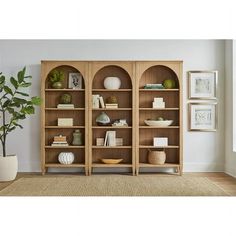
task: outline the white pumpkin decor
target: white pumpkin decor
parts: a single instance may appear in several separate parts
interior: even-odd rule
[[[71,152],[61,152],[58,157],[58,159],[61,164],[66,164],[64,165],[71,164],[72,164],[74,160],[74,154]]]
[[[116,77],[106,77],[104,80],[104,87],[107,89],[119,89],[121,85],[121,81],[120,78]]]

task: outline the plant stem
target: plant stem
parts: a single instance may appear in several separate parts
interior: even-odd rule
[[[6,137],[5,124],[6,120],[5,119],[5,111],[2,112],[3,116],[3,132],[2,143],[3,153],[3,157],[7,156],[6,155]]]

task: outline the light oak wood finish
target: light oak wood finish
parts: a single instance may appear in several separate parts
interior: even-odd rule
[[[42,130],[41,137],[41,161],[42,175],[49,169],[47,168],[83,167],[85,174],[88,174],[88,150],[87,146],[88,140],[88,108],[85,102],[88,98],[88,94],[86,93],[86,89],[88,86],[88,62],[72,61],[41,61],[41,96],[43,100],[43,103],[41,107],[41,126]],[[50,146],[53,141],[53,136],[61,134],[67,136],[68,143],[71,144],[73,139],[72,135],[75,129],[80,129],[84,139],[84,146],[76,147],[77,146],[59,147],[52,147]],[[51,89],[48,77],[49,73],[54,69],[58,69],[64,72],[65,76],[64,85],[64,89]],[[83,89],[68,89],[68,78],[70,72],[80,72],[83,77]],[[75,155],[75,160],[73,164],[68,166],[62,165],[58,162],[58,154],[64,150],[73,152]],[[57,109],[57,106],[60,102],[60,96],[65,93],[69,93],[72,97],[72,101],[75,106],[75,109]],[[57,118],[73,118],[73,127],[57,127]]]
[[[153,137],[167,136],[169,139],[169,146],[165,148],[167,155],[167,165],[173,165],[178,167],[179,174],[182,174],[182,150],[183,146],[182,135],[182,61],[63,61],[42,61],[42,70],[41,74],[42,78],[41,95],[43,99],[43,103],[41,107],[41,127],[43,132],[41,134],[41,167],[43,175],[47,169],[53,166],[59,169],[60,165],[57,161],[57,156],[62,150],[68,151],[70,150],[81,156],[77,159],[75,164],[84,166],[86,175],[91,175],[93,167],[100,168],[106,165],[101,163],[101,158],[123,158],[125,162],[116,167],[131,167],[131,173],[134,175],[139,173],[139,168],[148,166],[147,159],[147,155],[148,149],[153,149]],[[66,135],[69,143],[72,143],[72,134],[75,129],[80,129],[84,137],[84,146],[78,148],[73,146],[63,147],[50,147],[54,136],[61,134]],[[104,137],[107,130],[115,130],[118,137],[123,138],[124,146],[114,147],[96,147],[96,138]],[[116,96],[118,100],[119,108],[115,109],[108,109],[104,108],[92,109],[92,94],[100,94],[105,100],[110,96]],[[65,89],[52,89],[47,78],[48,74],[56,67],[64,71],[66,76],[65,84]],[[97,126],[95,120],[102,110],[106,112],[112,121],[123,118],[127,120],[128,127]],[[76,90],[68,89],[68,76],[69,72],[79,72],[84,76],[83,89]],[[142,88],[147,83],[161,83],[168,78],[176,79],[177,89],[165,89],[161,90],[147,89]],[[162,116],[167,119],[173,119],[174,123],[169,127],[150,127],[145,125],[144,120],[150,118],[155,118],[158,116]],[[76,109],[57,109],[56,107],[59,102],[59,98],[64,93],[70,93]],[[118,76],[121,80],[121,88],[113,90],[104,88],[103,81],[106,76]],[[152,109],[152,101],[156,96],[163,97],[166,104],[166,108],[160,109]],[[73,118],[74,122],[73,127],[57,127],[57,119],[58,118]]]
[[[172,61],[156,62],[151,61],[147,62],[136,62],[136,72],[135,76],[136,84],[136,117],[139,117],[139,120],[136,120],[136,127],[139,127],[139,131],[136,137],[136,174],[139,175],[141,168],[150,167],[163,167],[161,168],[173,167],[174,173],[182,175],[182,99],[182,61]],[[147,158],[149,149],[158,149],[153,146],[153,137],[168,137],[168,147],[165,148],[166,156],[166,161],[165,165],[161,166],[150,165]],[[145,127],[144,119],[155,119],[162,116],[164,119],[173,120],[172,126],[166,127]],[[176,83],[176,89],[162,89],[158,90],[152,89],[144,89],[145,84],[149,84],[158,83],[162,84],[165,79],[173,79]],[[152,103],[155,97],[162,97],[165,103],[165,109],[152,109]]]

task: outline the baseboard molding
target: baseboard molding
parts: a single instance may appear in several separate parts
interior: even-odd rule
[[[215,163],[211,164],[201,163],[186,163],[182,166],[184,167],[183,170],[185,172],[223,172],[225,171],[224,166],[224,164],[219,164]]]
[[[225,173],[235,178],[236,178],[236,168],[233,168],[226,165],[225,168]]]

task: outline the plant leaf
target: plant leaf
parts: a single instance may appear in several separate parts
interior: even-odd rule
[[[13,97],[13,92],[12,91],[8,86],[4,86],[3,88],[4,90],[7,94],[11,94]]]
[[[16,90],[18,88],[18,84],[17,80],[13,77],[11,77],[10,80],[12,84],[15,88]]]
[[[5,76],[0,76],[0,84],[1,84],[5,83]]]
[[[15,97],[14,96],[13,100],[15,103],[23,105],[27,103],[27,100],[21,98]]]
[[[7,100],[3,103],[2,107],[5,108],[10,105],[11,101],[9,99]]]
[[[14,112],[14,109],[10,107],[7,107],[7,111],[11,114],[15,113]]]
[[[30,96],[26,93],[25,93],[17,91],[16,93],[21,95],[24,96]]]
[[[18,81],[20,85],[24,80],[24,75],[23,71],[19,71],[17,75]]]
[[[40,105],[41,103],[41,98],[39,97],[32,97],[31,100],[32,104],[35,105]]]
[[[27,87],[31,86],[31,85],[30,81],[29,83],[24,83],[19,85],[19,87]]]
[[[32,106],[28,106],[24,108],[24,112],[27,114],[34,114],[35,112],[35,108]]]

